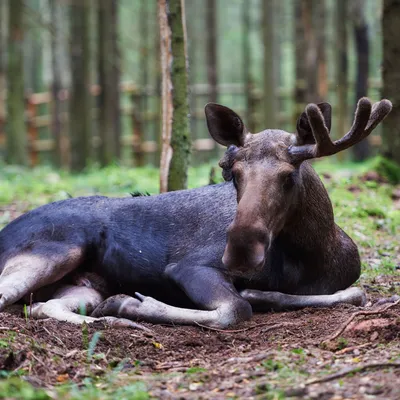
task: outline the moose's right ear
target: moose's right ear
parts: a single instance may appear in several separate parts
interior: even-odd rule
[[[311,144],[315,143],[315,141],[309,121],[305,110],[300,116],[297,122],[296,130],[297,142],[298,145]],[[322,114],[324,119],[325,125],[328,129],[329,133],[331,129],[331,120],[332,108],[329,103],[319,103],[317,105],[320,110]]]
[[[238,147],[243,146],[244,144],[247,131],[241,118],[232,110],[227,107],[213,103],[208,103],[205,107],[205,112],[208,130],[215,141],[220,144],[225,146],[234,145]]]

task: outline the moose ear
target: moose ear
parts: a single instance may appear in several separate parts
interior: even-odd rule
[[[296,130],[297,142],[298,145],[311,144],[315,143],[315,141],[309,121],[305,110],[300,116],[297,122]],[[319,103],[317,105],[320,110],[322,114],[324,119],[325,125],[328,129],[329,133],[331,129],[331,120],[332,108],[329,103]]]
[[[218,143],[225,146],[234,145],[238,147],[243,146],[244,144],[247,131],[241,118],[233,111],[227,107],[213,103],[208,103],[205,107],[205,112],[208,130],[213,139]]]

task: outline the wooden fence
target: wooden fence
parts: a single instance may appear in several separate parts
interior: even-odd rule
[[[158,154],[159,148],[158,134],[161,130],[160,123],[159,95],[157,90],[151,87],[143,88],[132,82],[122,82],[121,87],[121,96],[128,96],[128,105],[123,105],[121,109],[121,117],[129,119],[129,129],[125,129],[121,137],[121,148],[129,148],[130,158],[134,165],[140,166],[146,163],[145,154]],[[30,94],[26,96],[26,114],[27,134],[30,164],[34,167],[40,163],[40,154],[47,152],[52,152],[55,147],[55,140],[51,135],[52,116],[48,113],[42,114],[43,105],[49,113],[52,102],[52,96],[50,92]],[[207,135],[205,125],[201,125],[201,134],[198,122],[204,120],[204,112],[203,107],[206,102],[211,89],[208,84],[195,84],[190,87],[192,102],[191,120],[192,124],[193,150],[207,153],[210,157],[217,144]],[[249,98],[247,104],[252,104],[252,110],[245,110],[246,101],[241,101],[239,107],[234,107],[236,112],[242,115],[247,115],[251,122],[247,121],[250,125],[262,128],[262,93],[257,90],[247,91],[243,84],[230,84],[218,84],[218,93],[220,97],[227,96],[235,97],[240,96]],[[278,113],[276,122],[278,126],[284,129],[293,129],[294,116],[291,108]],[[68,151],[69,147],[68,130],[68,113],[65,105],[60,117],[62,125],[62,135],[61,140],[65,142],[62,147]],[[279,100],[285,101],[293,99],[293,90],[280,88],[277,94]],[[377,99],[381,81],[371,80],[369,86],[372,98]],[[67,90],[62,90],[59,94],[59,98],[66,106],[69,96]],[[156,107],[147,108],[142,105],[147,104],[146,100],[151,96],[156,99]],[[155,133],[152,140],[148,139],[148,128],[149,122],[153,124]],[[0,132],[0,150],[4,150],[6,140],[4,132]],[[95,98],[100,92],[101,88],[97,85],[92,85],[91,92]],[[100,141],[97,135],[93,135],[92,144],[95,149],[99,146]],[[376,135],[370,139],[373,145],[380,145],[380,137]],[[202,99],[201,107],[197,107],[195,99]],[[97,109],[93,108],[93,118],[96,118]],[[330,91],[336,91],[335,85],[331,84]],[[39,134],[44,130],[45,134]]]

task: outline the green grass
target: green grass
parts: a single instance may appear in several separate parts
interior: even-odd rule
[[[94,382],[91,378],[86,378],[82,385],[61,385],[50,390],[35,388],[27,382],[19,378],[13,377],[5,380],[0,380],[0,399],[48,400],[52,399],[79,400],[93,400],[97,399],[106,400],[112,400],[116,399],[121,400],[127,399],[132,400],[146,400],[150,398],[146,385],[141,381],[130,382],[126,384],[122,381],[110,382]]]
[[[126,196],[135,191],[144,192],[155,194],[159,192],[159,170],[154,167],[132,168],[120,167],[116,165],[101,169],[90,168],[82,174],[74,175],[64,171],[57,171],[49,167],[39,167],[32,170],[13,166],[0,166],[0,206],[14,202],[25,202],[32,206],[37,206],[48,202],[86,195],[93,195]],[[208,184],[211,165],[205,165],[189,170],[189,187],[191,188]]]

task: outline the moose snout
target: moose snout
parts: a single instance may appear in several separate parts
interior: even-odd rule
[[[238,229],[233,227],[228,230],[228,239],[222,259],[224,266],[235,274],[242,275],[253,275],[261,270],[265,263],[265,258],[266,242],[267,236],[264,230],[251,229],[252,233],[247,229]]]

